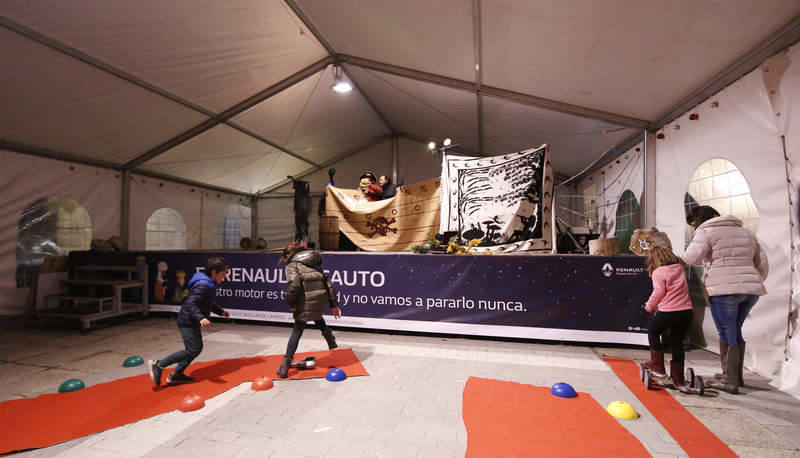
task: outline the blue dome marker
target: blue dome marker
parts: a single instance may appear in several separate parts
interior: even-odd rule
[[[568,398],[572,398],[577,396],[577,394],[572,386],[566,383],[561,382],[554,384],[551,388],[551,394],[559,397]]]
[[[332,368],[327,372],[326,376],[326,380],[334,382],[344,381],[347,377],[346,373],[342,369],[338,368]]]

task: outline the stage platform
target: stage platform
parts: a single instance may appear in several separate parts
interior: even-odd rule
[[[334,326],[434,333],[602,343],[647,345],[646,330],[651,317],[642,309],[652,289],[642,258],[637,256],[535,255],[520,254],[457,256],[451,255],[400,253],[324,252],[323,266],[336,288],[343,316],[340,320],[327,319]],[[149,302],[151,311],[178,311],[182,288],[178,283],[182,271],[186,282],[213,256],[223,256],[231,265],[226,281],[217,288],[217,303],[237,319],[291,323],[292,317],[284,298],[286,280],[280,254],[242,251],[147,251],[106,254],[91,252],[71,252],[70,267],[89,264],[118,265],[146,262],[149,268]]]

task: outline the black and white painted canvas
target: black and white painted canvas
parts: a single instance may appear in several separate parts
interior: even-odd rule
[[[552,250],[552,234],[551,217],[553,180],[550,168],[548,144],[543,146],[497,157],[471,157],[444,155],[442,167],[441,213],[440,233],[457,232],[463,241],[481,239],[479,249],[506,252],[522,250]]]

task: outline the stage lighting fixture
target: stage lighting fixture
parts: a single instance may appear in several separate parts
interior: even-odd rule
[[[428,145],[428,149],[430,150],[434,150],[436,147],[436,143],[434,142],[429,142]]]
[[[338,65],[334,65],[333,69],[334,73],[334,83],[331,87],[332,90],[338,93],[346,93],[352,91],[352,86],[345,78],[341,76],[341,70]]]
[[[443,142],[443,145],[446,147],[451,145],[452,141],[450,138],[445,138]]]

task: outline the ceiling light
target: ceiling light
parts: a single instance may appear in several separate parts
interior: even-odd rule
[[[431,141],[431,142],[428,143],[428,149],[430,150],[434,150],[436,147],[436,143]]]
[[[450,146],[452,142],[453,141],[449,138],[445,138],[443,142],[443,145],[446,146]]]
[[[341,70],[338,65],[334,65],[333,69],[334,73],[334,82],[330,89],[338,93],[346,93],[352,91],[352,86],[345,78],[341,76]]]

